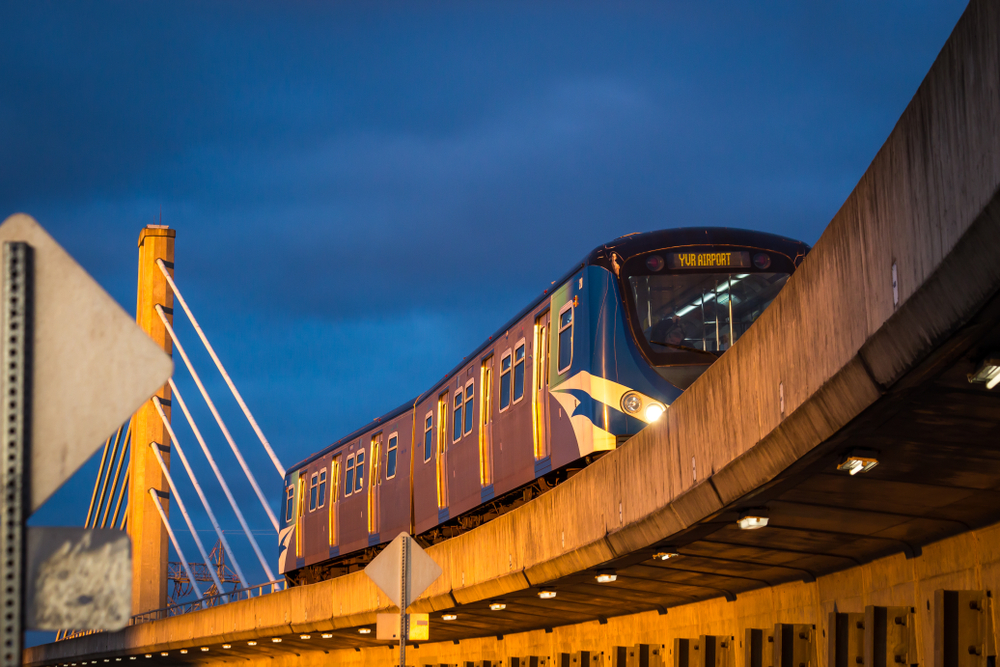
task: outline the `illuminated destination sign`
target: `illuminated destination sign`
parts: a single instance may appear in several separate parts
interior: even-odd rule
[[[670,269],[698,269],[721,268],[750,268],[750,253],[745,251],[732,251],[730,252],[704,252],[672,253],[668,255],[668,264]]]

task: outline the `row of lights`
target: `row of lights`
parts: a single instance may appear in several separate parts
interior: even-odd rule
[[[616,581],[618,576],[614,571],[608,570],[601,570],[595,576],[596,581],[600,583],[608,583]],[[557,597],[557,592],[553,587],[541,589],[537,594],[540,599],[553,599]],[[505,602],[499,600],[495,600],[489,603],[489,609],[493,611],[500,611],[505,610],[507,606]],[[448,621],[457,620],[458,616],[453,613],[446,613],[441,616],[441,620]]]
[[[617,580],[618,574],[611,570],[601,570],[596,573],[595,578],[598,583],[610,583]],[[550,587],[539,591],[537,595],[541,599],[554,599],[557,595],[557,591]],[[501,611],[506,609],[506,602],[495,600],[489,603],[489,609],[493,611]],[[679,554],[669,552],[658,552],[654,557],[661,560],[667,560]],[[445,621],[453,621],[458,619],[457,614],[451,613],[442,614],[441,619]],[[358,629],[359,634],[366,635],[371,634],[372,630],[368,627],[362,627]],[[308,634],[302,634],[299,639],[308,640],[312,636]],[[283,638],[276,637],[270,640],[274,643],[280,643]],[[332,638],[332,634],[325,633],[321,635],[324,639]],[[256,646],[258,642],[251,640],[246,643],[250,646]],[[223,644],[221,648],[226,649],[232,648],[231,644]],[[209,651],[208,647],[202,647],[201,651]],[[182,654],[187,653],[187,649],[181,649]],[[163,651],[162,656],[166,656],[169,654]],[[147,658],[153,657],[151,654],[147,654]],[[134,655],[129,659],[135,659]]]
[[[61,667],[76,667],[77,664],[86,665],[89,663],[85,661],[80,663],[63,663]],[[331,633],[322,633],[320,636],[324,639],[329,639],[335,636]],[[298,637],[303,640],[311,639],[313,635],[307,634],[302,634]],[[282,643],[282,638],[278,637],[274,637],[270,639],[272,643]],[[368,628],[362,628],[358,631],[362,634],[367,634],[372,631]],[[256,646],[259,642],[252,640],[247,641],[247,646]],[[227,643],[220,646],[224,649],[232,649],[232,644]],[[210,647],[200,647],[200,652],[208,652]],[[159,655],[163,657],[168,657],[170,652],[160,652]],[[180,649],[179,654],[187,654],[189,649]],[[153,658],[153,653],[144,654],[144,658]],[[128,656],[128,660],[136,660],[138,656]],[[114,661],[121,661],[122,657],[116,657]],[[93,660],[89,664],[98,664],[98,661]],[[110,662],[111,658],[106,658],[103,662]]]

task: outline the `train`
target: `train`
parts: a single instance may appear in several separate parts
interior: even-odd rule
[[[768,306],[811,249],[805,243],[762,232],[730,228],[679,228],[625,235],[593,250],[425,392],[338,440],[289,469],[284,479],[279,537],[279,569],[290,585],[313,583],[363,567],[384,544],[405,530],[427,545],[471,529],[545,492],[662,417],[673,401],[748,329]]]

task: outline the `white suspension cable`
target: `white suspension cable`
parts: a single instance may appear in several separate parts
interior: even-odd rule
[[[261,550],[220,471],[190,413],[172,378],[168,380],[173,397],[177,399],[178,404],[181,408],[192,430],[195,434],[201,448],[208,461],[234,512],[258,559],[269,581],[274,581],[275,578]]]
[[[173,498],[176,502],[189,529],[204,563],[210,574],[219,594],[221,594],[225,592],[215,570],[211,567],[208,555],[187,512],[178,490],[171,476],[168,468],[159,449],[160,445],[155,442],[150,442],[149,445],[153,452],[162,470],[173,493]],[[160,402],[157,397],[156,402]]]
[[[242,572],[234,553],[227,540],[189,463],[187,458],[182,449],[170,422],[166,416],[158,397],[154,396],[153,401],[162,421],[170,436],[173,444],[173,449],[179,456],[210,520],[224,550],[228,554],[237,575],[243,588],[250,588]],[[200,438],[202,434],[195,428],[196,437]],[[223,592],[220,586],[219,591]]]
[[[184,349],[178,339],[161,306],[157,304],[155,309],[194,380],[215,419],[254,490],[276,532],[280,531],[278,522],[239,449],[207,392]]]
[[[189,578],[189,580],[196,595],[199,600],[204,599],[198,586],[194,576],[173,531],[170,526],[159,497],[154,489],[150,488],[148,491],[158,511],[164,526],[173,545]]]
[[[243,399],[221,362],[180,292],[162,259],[157,259],[157,264],[188,317],[190,321],[224,379],[276,468],[280,476],[284,479],[286,472]]]

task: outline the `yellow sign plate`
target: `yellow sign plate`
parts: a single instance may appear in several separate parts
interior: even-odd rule
[[[395,613],[381,613],[377,615],[376,639],[398,641],[400,632],[400,615]],[[408,637],[408,641],[427,641],[429,637],[429,614],[423,613],[409,613],[410,620]]]

